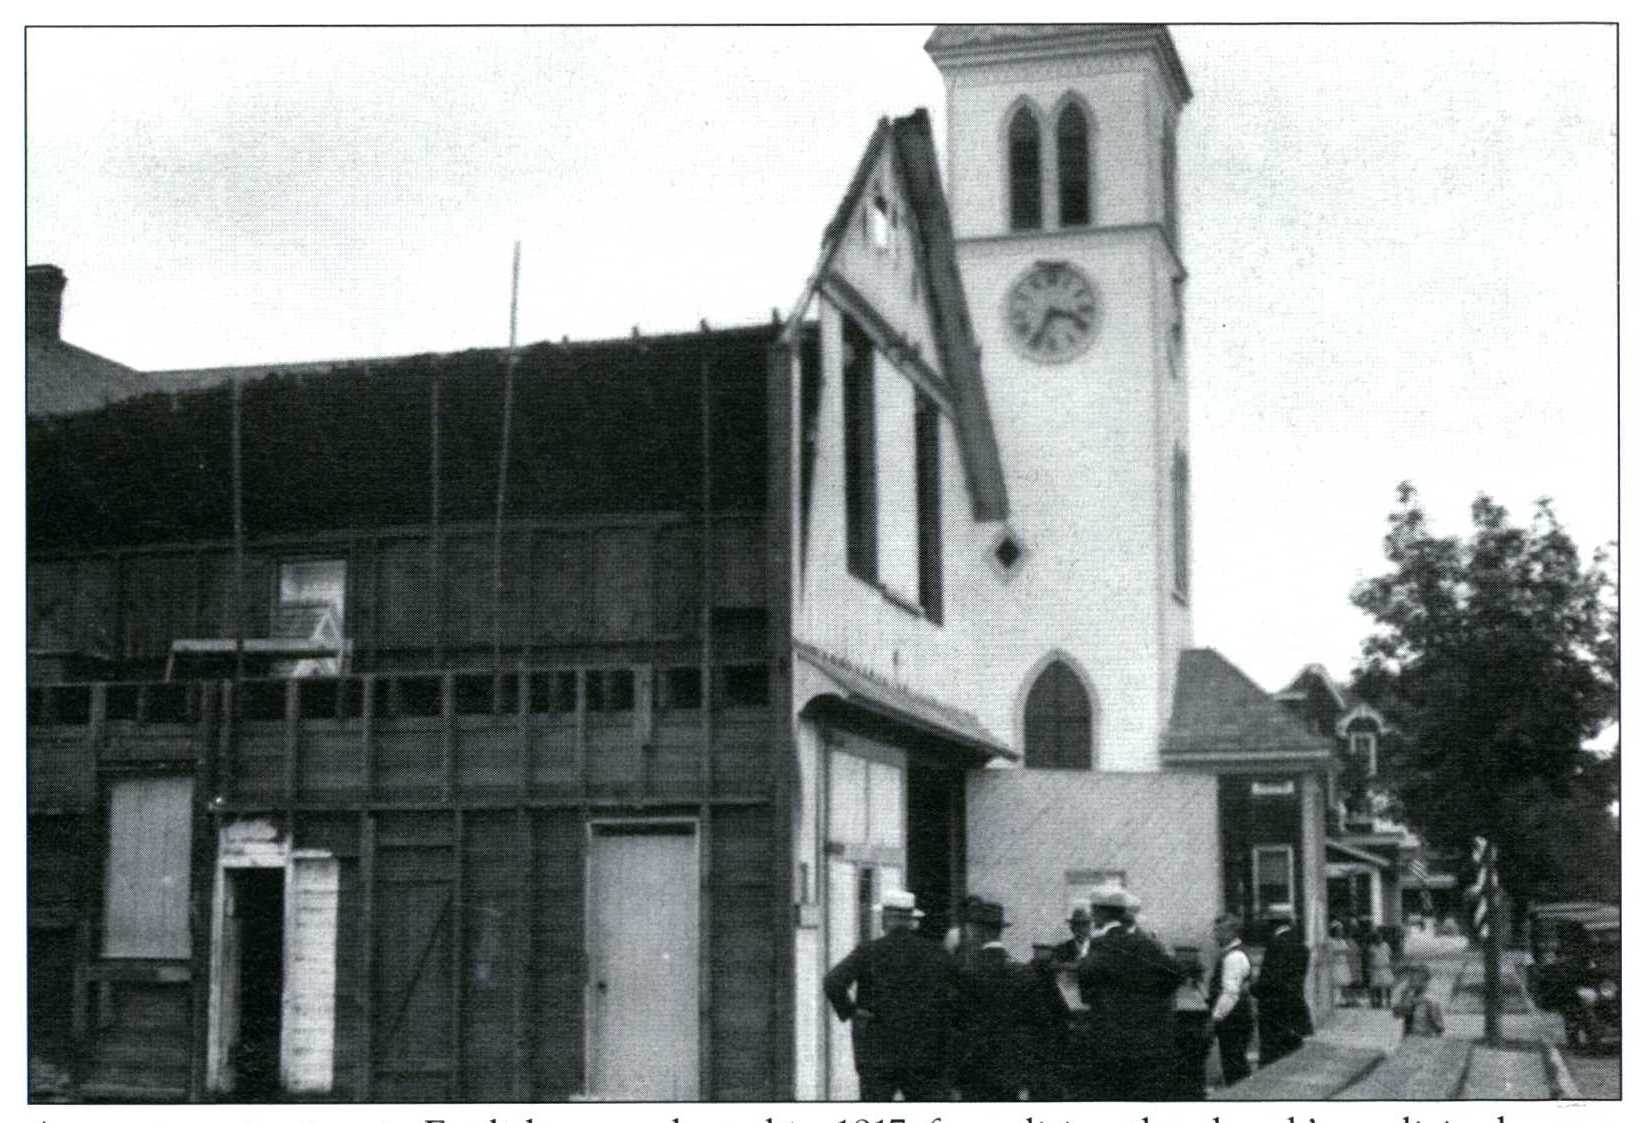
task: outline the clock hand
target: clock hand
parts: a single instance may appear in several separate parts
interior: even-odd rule
[[[1046,308],[1037,329],[1029,339],[1029,346],[1037,347],[1042,339],[1056,310],[1052,308]]]

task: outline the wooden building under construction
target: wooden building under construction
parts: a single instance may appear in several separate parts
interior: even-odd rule
[[[31,421],[29,436],[29,892],[31,1053],[74,1098],[436,1100],[774,1097],[790,1063],[785,989],[791,921],[783,745],[788,721],[784,519],[771,519],[774,326],[669,337],[344,364],[154,376],[190,388]],[[505,401],[517,422],[502,457]]]

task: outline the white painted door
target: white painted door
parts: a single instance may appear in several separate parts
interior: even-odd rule
[[[335,1029],[334,1000],[339,865],[336,859],[326,856],[294,855],[288,874],[285,902],[286,921],[281,1057],[282,1086],[291,1092],[324,1093],[332,1091]]]
[[[698,842],[693,824],[593,824],[591,835],[588,932],[590,970],[587,1007],[590,1031],[589,1094],[601,1100],[693,1101],[701,1097],[699,1062],[699,871]]]

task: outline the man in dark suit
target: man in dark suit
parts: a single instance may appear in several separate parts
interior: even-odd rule
[[[1312,1022],[1303,990],[1309,964],[1309,953],[1289,913],[1276,917],[1265,947],[1260,976],[1251,989],[1256,1001],[1260,1052],[1259,1062],[1263,1067],[1301,1047],[1304,1037],[1312,1033]]]
[[[1052,958],[1057,965],[1075,965],[1083,960],[1088,951],[1093,929],[1093,922],[1088,900],[1076,900],[1072,904],[1068,925],[1072,934],[1070,938],[1056,945]]]
[[[1124,924],[1135,898],[1121,888],[1104,891],[1092,898],[1095,930],[1089,952],[1077,970],[1080,993],[1090,1012],[1091,1095],[1104,1100],[1164,1100],[1173,1096],[1175,1056],[1172,999],[1181,979],[1181,971],[1173,957],[1150,937]]]
[[[1024,1089],[1032,1100],[1055,1099],[1057,1073],[1051,1069],[1052,1048],[1064,1027],[1067,1009],[1059,994],[1035,968],[1011,959],[999,937],[1008,925],[1001,904],[977,899],[971,902],[967,921],[979,934],[982,941],[970,963],[960,971],[964,1005],[956,1067],[957,1085],[965,1101],[1015,1101]]]
[[[950,1040],[960,1008],[959,978],[953,959],[939,945],[918,935],[915,922],[923,916],[909,890],[886,891],[881,905],[883,937],[860,945],[826,974],[824,991],[840,1020],[852,1021],[852,1038],[862,1101],[887,1102],[899,1091],[907,1101],[935,1101],[949,1099],[948,1065]]]

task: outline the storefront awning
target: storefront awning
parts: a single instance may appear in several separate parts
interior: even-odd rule
[[[799,642],[793,645],[798,658],[820,673],[826,680],[813,696],[830,695],[855,709],[926,735],[963,746],[986,758],[1018,760],[1020,755],[996,738],[974,715],[912,692],[898,685],[878,678],[813,646]]]

